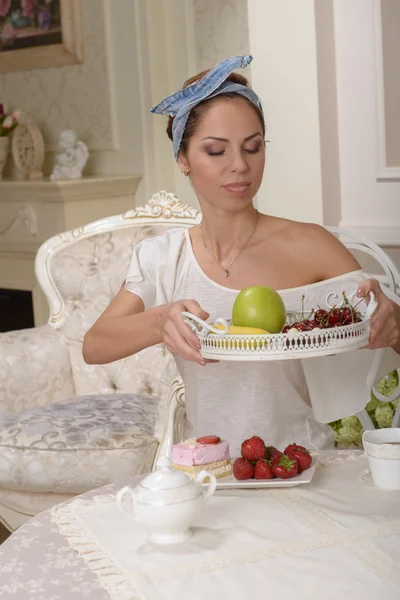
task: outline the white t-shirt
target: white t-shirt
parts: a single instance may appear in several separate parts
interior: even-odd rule
[[[185,385],[187,424],[185,438],[213,434],[229,440],[233,457],[239,454],[241,441],[253,435],[260,435],[266,443],[284,447],[287,443],[296,442],[317,450],[333,446],[333,433],[327,422],[359,412],[370,399],[370,390],[366,383],[374,352],[358,350],[336,356],[309,359],[259,362],[235,362],[223,361],[203,367],[175,356],[177,367]],[[201,269],[194,255],[188,229],[170,229],[162,235],[146,239],[135,247],[126,280],[126,289],[142,298],[146,310],[156,306],[184,299],[195,299],[210,315],[210,321],[219,317],[230,318],[234,301],[239,291],[223,287],[210,279]],[[301,310],[301,300],[304,293],[306,309],[324,305],[328,292],[337,292],[340,303],[343,290],[349,295],[358,289],[359,281],[368,276],[360,270],[318,283],[279,291],[287,310]],[[392,354],[379,376],[400,365],[400,357],[390,350]]]

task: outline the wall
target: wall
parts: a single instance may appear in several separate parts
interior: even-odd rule
[[[267,137],[271,142],[267,147],[267,162],[264,180],[258,195],[258,204],[260,209],[271,214],[304,221],[323,222],[322,179],[320,157],[320,140],[314,0],[279,0],[248,0],[250,53],[255,57],[252,66],[252,82],[263,103],[267,125]]]
[[[324,2],[315,2],[316,61],[318,84],[318,110],[320,137],[320,148],[323,224],[337,226],[341,219],[341,202],[339,152],[337,95],[336,91],[337,87],[335,55],[335,39],[333,6],[334,0],[324,0]]]
[[[399,66],[400,48],[400,38],[399,34],[400,20],[400,2],[397,0],[382,0],[381,5],[382,39],[382,49],[384,84],[385,112],[385,126],[386,140],[387,162],[388,166],[397,167],[400,165],[400,70]]]
[[[249,54],[247,0],[194,0],[196,67],[198,71],[208,69],[229,56]]]
[[[73,128],[88,145],[91,153],[86,172],[98,174],[117,174],[142,173],[144,168],[141,125],[136,42],[133,34],[135,25],[134,0],[82,0],[85,58],[83,64],[57,68],[39,69],[22,72],[0,74],[0,85],[1,99],[13,108],[17,107],[27,112],[37,121],[43,132],[46,144],[46,173],[51,172],[59,134],[62,129]],[[137,198],[144,197],[140,185]]]
[[[83,64],[56,68],[37,69],[21,72],[13,72],[0,75],[0,86],[2,98],[14,108],[18,107],[30,113],[40,125],[45,136],[47,148],[51,150],[57,149],[58,134],[63,128],[72,127],[94,149],[112,148],[114,144],[112,123],[110,119],[111,109],[110,84],[108,71],[104,6],[103,1],[91,0],[83,0],[83,19],[85,60]]]
[[[184,202],[197,206],[197,200],[188,180],[181,173],[175,162],[171,143],[166,134],[167,117],[149,114],[150,108],[159,102],[162,98],[179,89],[187,78],[195,72],[194,27],[193,0],[135,0],[135,27],[134,34],[136,42],[139,77],[138,90],[141,104],[140,115],[143,131],[143,146],[141,150],[143,154],[144,166],[142,187],[145,197],[149,198],[155,192],[162,189],[173,192]]]
[[[140,173],[143,177],[136,194],[136,203],[143,203],[158,189],[167,189],[189,204],[198,205],[189,181],[182,176],[173,159],[172,146],[165,133],[166,117],[150,115],[149,109],[163,97],[179,88],[188,77],[232,54],[242,54],[248,52],[246,0],[220,0],[214,3],[207,0],[82,0],[85,60],[83,64],[69,67],[43,69],[0,75],[1,99],[14,107],[18,106],[31,113],[43,130],[47,148],[46,173],[51,172],[59,134],[62,129],[72,127],[89,146],[90,154],[87,173],[116,174]]]
[[[397,132],[400,116],[397,87],[398,77],[398,35],[394,49],[394,33],[400,28],[400,12],[394,0],[327,0],[323,3],[312,0],[283,0],[278,3],[273,0],[248,0],[250,52],[256,57],[252,64],[252,83],[262,99],[266,113],[268,145],[266,174],[258,198],[259,207],[266,212],[300,220],[308,220],[352,230],[382,245],[400,268],[400,165],[391,149],[388,128]]]
[[[385,91],[382,49],[381,2],[377,0],[334,0],[335,55],[337,84],[338,129],[340,170],[341,208],[341,226],[355,231],[370,238],[388,250],[400,265],[400,165],[393,167],[387,164],[385,129]]]

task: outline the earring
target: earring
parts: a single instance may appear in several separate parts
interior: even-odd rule
[[[187,177],[189,174],[189,172],[183,171],[181,171],[183,175]]]

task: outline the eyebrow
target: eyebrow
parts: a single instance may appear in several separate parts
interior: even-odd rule
[[[229,139],[225,138],[210,136],[208,136],[204,138],[203,137],[202,141],[210,139],[213,140],[224,142],[229,142]],[[249,136],[244,139],[244,142],[248,141],[253,138],[257,136],[263,137],[261,133],[259,132],[257,132]]]

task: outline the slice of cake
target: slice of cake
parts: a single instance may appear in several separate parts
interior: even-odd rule
[[[173,468],[184,471],[195,477],[201,470],[206,470],[213,474],[217,478],[232,474],[230,458],[229,445],[228,441],[223,441],[217,436],[207,436],[198,438],[192,438],[174,445],[172,451],[172,463]]]

